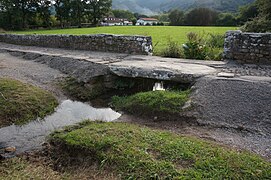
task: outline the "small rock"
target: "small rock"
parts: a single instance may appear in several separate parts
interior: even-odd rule
[[[6,154],[7,153],[15,152],[16,151],[16,147],[6,147],[5,150]]]
[[[234,78],[235,74],[234,76],[234,73],[230,73],[220,72],[222,73],[218,73],[217,76],[220,77],[233,78]]]

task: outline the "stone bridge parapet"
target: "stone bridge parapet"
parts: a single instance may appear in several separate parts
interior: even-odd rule
[[[271,33],[244,33],[240,31],[228,31],[226,34],[224,48],[224,59],[229,60],[236,60],[240,63],[247,64],[266,64],[270,65],[271,63]]]
[[[145,55],[152,55],[153,48],[152,47],[152,38],[148,36],[137,36],[115,35],[108,34],[86,35],[29,35],[7,34],[0,34],[0,42],[2,42],[19,45],[34,46],[54,48],[60,48],[76,50],[98,51],[103,52],[109,52],[130,54]]]

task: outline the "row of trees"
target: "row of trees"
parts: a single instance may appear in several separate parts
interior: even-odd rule
[[[37,26],[49,27],[54,25],[58,25],[62,27],[69,26],[73,25],[80,26],[82,22],[89,23],[97,25],[101,18],[108,13],[111,9],[112,4],[112,0],[0,0],[0,27],[7,29],[24,29]]]
[[[244,23],[258,15],[258,8],[254,5],[256,4],[250,4],[252,5],[245,6],[241,8],[240,8],[239,12],[235,14],[231,13],[220,13],[211,9],[205,8],[197,8],[185,13],[182,11],[177,9],[173,10],[168,13],[168,17],[170,24],[175,26],[184,25],[206,26],[216,25],[219,26],[235,26],[244,24]]]
[[[159,17],[165,18],[165,15],[167,16],[170,23],[170,25],[176,25],[174,26],[185,25],[208,26],[214,25],[215,26],[242,26],[242,31],[255,32],[267,32],[267,31],[271,32],[271,5],[270,0],[256,0],[255,3],[250,4],[246,6],[241,7],[237,13],[219,13],[213,10],[206,8],[197,8],[185,13],[183,11],[176,9],[166,14],[160,15]]]

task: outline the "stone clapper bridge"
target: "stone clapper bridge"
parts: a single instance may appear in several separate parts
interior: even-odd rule
[[[151,37],[137,36],[95,35],[76,36],[68,35],[22,35],[0,34],[0,52],[6,52],[16,56],[20,56],[27,60],[32,60],[49,66],[73,77],[79,81],[87,83],[98,77],[103,77],[105,85],[110,84],[108,79],[111,75],[132,78],[142,78],[153,79],[159,81],[172,81],[178,83],[190,84],[192,88],[191,102],[194,108],[185,115],[196,117],[198,124],[211,125],[217,127],[222,127],[245,130],[249,132],[258,134],[266,139],[271,139],[271,105],[271,66],[260,64],[238,64],[235,60],[219,61],[187,60],[183,59],[164,58],[155,56],[151,56],[152,50],[152,46]],[[232,50],[228,46],[226,51]],[[266,152],[269,157],[271,152]],[[266,149],[271,149],[269,145]]]

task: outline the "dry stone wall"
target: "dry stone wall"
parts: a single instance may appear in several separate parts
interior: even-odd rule
[[[26,35],[4,34],[0,34],[0,42],[11,43],[11,44],[31,46],[36,46],[54,48],[62,48],[76,50],[86,50],[93,51],[110,52],[131,54],[148,55],[152,55],[152,38],[145,36],[134,36],[112,35],[108,34],[88,35],[44,35]]]
[[[229,60],[236,60],[241,63],[246,64],[271,64],[271,33],[244,33],[240,31],[228,31],[226,34],[224,48],[224,59]]]

